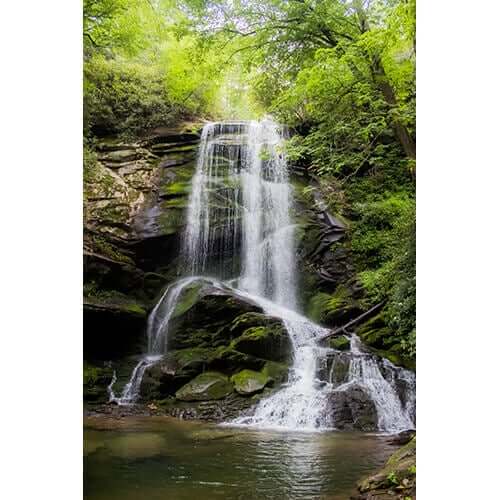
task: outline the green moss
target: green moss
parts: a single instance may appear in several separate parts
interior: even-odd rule
[[[134,261],[129,257],[121,252],[113,245],[101,237],[93,237],[93,243],[95,251],[114,260],[125,263],[129,264],[134,265]]]
[[[384,348],[384,339],[390,337],[391,332],[386,323],[384,313],[381,312],[361,325],[357,330],[357,334],[363,341],[366,344],[373,347]]]
[[[247,312],[236,317],[232,322],[230,326],[230,333],[236,333],[241,332],[245,330],[250,327],[259,326],[266,322],[269,323],[269,318],[265,315],[261,313],[251,312]]]
[[[329,346],[333,348],[334,349],[344,351],[344,350],[348,350],[350,346],[350,341],[346,336],[342,335],[341,336],[335,337],[331,337],[329,340]]]
[[[398,450],[392,455],[387,462],[387,466],[394,466],[400,461],[409,457],[415,456],[416,452],[416,437],[413,437],[409,442]]]
[[[235,350],[233,348],[225,346],[218,347],[218,349],[210,365],[211,368],[231,373],[242,369],[243,368],[247,368],[259,370],[264,366],[265,360],[252,355]]]
[[[133,313],[140,316],[146,316],[147,314],[146,310],[142,307],[135,303],[131,303],[133,304],[127,304],[123,305],[123,309],[131,313]]]
[[[197,283],[193,283],[193,284],[185,288],[183,292],[179,298],[176,306],[172,315],[172,319],[180,316],[184,314],[195,305],[198,301],[200,297],[200,292],[204,284]]]
[[[212,348],[194,347],[196,348],[192,348],[184,349],[173,351],[169,353],[169,357],[171,356],[177,365],[182,368],[194,363],[202,362],[206,363],[212,360],[216,356],[217,350]]]
[[[287,359],[290,353],[290,339],[284,327],[280,324],[272,324],[269,326],[256,326],[246,329],[241,336],[232,341],[230,347],[238,351],[261,358],[276,361],[282,361]]]
[[[188,197],[180,196],[176,197],[165,200],[161,205],[162,207],[167,209],[172,208],[182,208],[182,209],[186,208],[189,204]]]
[[[97,175],[97,166],[98,162],[96,153],[88,144],[84,144],[83,151],[83,169],[84,191],[84,195],[86,191],[85,185],[95,182]]]
[[[407,498],[406,493],[411,493],[415,486],[416,472],[416,438],[414,437],[411,441],[394,453],[388,460],[385,465],[380,471],[357,484],[360,492],[365,493],[370,492],[369,497],[376,496],[377,492],[384,493],[387,488],[395,490],[401,495]]]
[[[269,334],[268,328],[264,326],[255,326],[245,330],[244,335],[245,338],[250,339],[258,339],[267,337]]]
[[[227,377],[220,373],[216,372],[206,372],[199,375],[179,389],[175,394],[176,398],[182,401],[194,401],[215,400],[224,398],[232,392],[233,388]]]
[[[84,283],[83,292],[86,304],[94,305],[105,308],[113,309],[117,311],[121,311],[142,317],[148,316],[145,306],[135,298],[124,294],[116,290],[102,289],[99,286],[95,281],[89,281],[91,282]]]
[[[287,378],[288,374],[288,366],[284,363],[280,363],[272,361],[266,361],[266,362],[262,370],[261,369],[262,373],[268,376],[277,382],[282,382]]]
[[[95,366],[90,365],[84,362],[83,375],[83,384],[91,386],[95,384],[98,380],[101,373],[102,373],[102,369]]]
[[[382,357],[386,358],[394,364],[398,366],[401,366],[407,369],[414,371],[416,364],[414,359],[403,356],[402,354],[394,350],[390,350],[374,349],[375,353]],[[398,347],[396,344],[393,348],[394,349]]]
[[[308,302],[307,307],[307,316],[314,321],[318,322],[322,321],[323,318],[328,307],[329,301],[331,299],[331,295],[323,292],[318,292],[311,297]]]
[[[96,402],[99,401],[103,402],[106,401],[108,397],[107,392],[107,388],[111,381],[113,373],[110,368],[98,367],[84,362],[83,371],[83,396],[84,400]]]
[[[230,380],[234,385],[236,392],[242,395],[250,395],[262,391],[267,384],[271,382],[271,378],[264,373],[246,369],[232,376]]]
[[[342,311],[356,306],[355,302],[352,298],[349,289],[340,284],[332,295],[322,292],[315,294],[309,301],[307,308],[308,316],[316,322],[327,322],[340,312]]]
[[[161,189],[161,196],[185,196],[190,194],[191,188],[191,183],[186,181],[178,181],[163,186]]]

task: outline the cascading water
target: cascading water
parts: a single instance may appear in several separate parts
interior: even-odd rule
[[[356,385],[366,393],[374,404],[377,412],[379,431],[394,432],[414,428],[415,410],[415,376],[411,371],[395,366],[387,360],[378,358],[372,354],[363,349],[360,339],[354,333],[351,337],[348,369],[345,381],[335,380],[335,368],[337,357],[333,359],[330,372],[330,381],[334,387],[332,392],[343,392]],[[344,353],[339,353],[341,357]]]
[[[125,386],[120,397],[114,395],[113,386],[116,381],[116,374],[114,374],[112,382],[108,388],[109,398],[109,402],[114,402],[120,405],[129,405],[134,403],[138,398],[140,394],[140,387],[146,370],[154,365],[161,360],[163,355],[166,351],[167,337],[170,320],[174,312],[177,301],[182,291],[194,281],[197,277],[188,277],[175,282],[168,286],[149,316],[147,327],[148,351],[146,355],[142,357],[133,370],[129,381]]]
[[[291,216],[293,198],[283,148],[284,130],[269,119],[258,122],[227,122],[206,124],[203,129],[195,173],[193,180],[182,247],[183,273],[189,275],[169,286],[151,313],[148,323],[148,352],[137,364],[120,398],[115,397],[110,384],[110,399],[120,404],[131,404],[138,400],[143,374],[166,353],[169,328],[177,302],[184,289],[201,276],[210,276],[214,286],[223,281],[226,288],[230,286],[240,295],[259,305],[266,313],[281,319],[290,337],[293,348],[293,362],[287,382],[281,389],[258,403],[250,416],[240,417],[228,425],[301,430],[317,430],[332,426],[326,410],[329,395],[357,383],[369,395],[377,409],[379,430],[396,431],[414,427],[414,375],[387,362],[381,370],[374,358],[361,352],[358,338],[352,337],[351,352],[341,354],[350,358],[347,380],[332,383],[318,378],[319,368],[333,351],[333,364],[338,351],[318,347],[317,340],[327,332],[300,314],[298,309],[296,275],[295,228]],[[404,403],[394,387],[404,385]]]
[[[327,393],[321,383],[316,377],[318,365],[323,349],[316,345],[317,338],[325,334],[326,330],[310,321],[296,312],[257,297],[250,295],[254,300],[260,304],[266,313],[282,318],[283,323],[290,336],[294,352],[293,364],[290,370],[288,381],[284,388],[267,398],[261,400],[250,417],[241,417],[232,422],[232,425],[255,426],[255,427],[306,431],[317,430],[328,427],[322,411],[326,401]]]

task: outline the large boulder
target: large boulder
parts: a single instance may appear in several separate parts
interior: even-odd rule
[[[260,369],[266,360],[282,362],[288,360],[292,349],[289,337],[281,319],[265,314],[259,304],[229,288],[221,284],[201,279],[190,284],[182,293],[172,316],[174,323],[169,333],[168,344],[169,349],[204,348],[219,348],[217,359],[224,365],[223,360],[230,362],[220,369],[233,371],[236,367],[234,361],[239,358],[236,364],[243,363]]]
[[[377,430],[378,417],[376,408],[372,400],[363,388],[355,384],[351,384],[343,389],[335,391],[330,394],[328,408],[327,412],[331,419],[331,423],[335,428],[345,430],[353,430],[372,431]]]
[[[167,396],[172,396],[178,390],[199,374],[205,371],[215,356],[216,350],[208,348],[191,348],[169,352],[160,362],[147,369],[142,383],[141,390],[143,398],[148,399],[161,399]]]
[[[275,361],[285,361],[290,357],[291,349],[291,343],[288,334],[283,326],[273,322],[267,325],[255,326],[247,329],[236,339],[232,343],[233,348],[238,351],[258,357]]]
[[[185,401],[195,401],[216,400],[221,399],[229,395],[233,390],[233,388],[227,377],[220,373],[216,372],[206,372],[199,375],[178,390],[175,395],[178,400]]]
[[[233,338],[237,337],[237,332],[231,331],[231,326],[234,320],[244,313],[255,312],[262,312],[258,305],[239,296],[230,289],[216,287],[205,280],[201,279],[194,282],[185,289],[180,296],[172,318],[175,322],[169,336],[168,345],[169,349],[182,349],[196,347],[210,347],[227,346]]]
[[[272,381],[271,377],[264,373],[251,370],[245,369],[232,376],[231,380],[237,393],[243,395],[250,395],[262,391],[266,385]]]

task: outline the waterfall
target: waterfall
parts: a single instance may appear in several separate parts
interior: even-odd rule
[[[414,375],[387,362],[380,368],[378,359],[361,351],[359,338],[352,336],[350,351],[346,353],[319,347],[316,340],[326,334],[326,329],[312,322],[301,314],[298,306],[295,226],[291,217],[293,197],[284,150],[285,130],[271,120],[210,123],[203,128],[189,202],[186,227],[182,242],[182,273],[185,277],[171,284],[165,291],[148,318],[148,352],[139,360],[119,399],[109,386],[110,399],[120,404],[133,404],[139,397],[141,384],[145,371],[160,360],[167,350],[168,334],[178,300],[185,288],[201,277],[210,277],[214,284],[222,282],[240,295],[259,305],[265,313],[280,318],[289,335],[293,349],[293,359],[287,382],[275,393],[262,399],[252,410],[250,415],[231,421],[228,425],[297,430],[317,430],[332,427],[328,414],[329,395],[356,385],[361,387],[375,404],[379,430],[392,432],[414,427]],[[336,357],[341,355],[349,357],[347,380],[333,382],[332,376]],[[318,372],[333,352],[333,359],[329,381],[322,380]]]

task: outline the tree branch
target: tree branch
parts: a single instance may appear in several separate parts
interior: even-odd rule
[[[331,331],[323,336],[318,338],[318,342],[322,341],[336,335],[343,334],[347,333],[346,329],[362,320],[363,319],[369,316],[380,309],[384,304],[384,302],[380,302],[359,316],[350,321],[341,327],[335,329]]]

